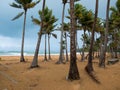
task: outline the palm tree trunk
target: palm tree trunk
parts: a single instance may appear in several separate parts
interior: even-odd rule
[[[49,52],[48,50],[49,54],[48,59],[51,60],[50,49],[50,35],[48,33],[48,48]]]
[[[65,40],[66,44],[65,42],[66,46],[65,44],[66,48],[66,62],[70,61],[68,59],[68,54],[67,43],[67,35],[65,31]]]
[[[60,52],[59,61],[55,63],[57,63],[58,64],[63,63],[64,55],[63,42],[63,29],[64,25],[63,27],[64,23],[64,16],[65,8],[65,4],[63,4],[62,19],[62,24],[61,31],[61,35],[60,48]]]
[[[25,62],[24,55],[24,42],[25,32],[26,20],[27,10],[25,10],[24,19],[23,29],[22,36],[22,42],[21,53],[20,62]]]
[[[46,44],[47,40],[46,42],[47,38],[47,35],[45,33],[45,52],[44,61],[47,61],[47,51],[46,47],[47,45]]]
[[[108,0],[107,4],[106,15],[106,24],[105,37],[103,49],[102,58],[101,56],[99,66],[101,67],[105,67],[105,60],[107,47],[108,36],[109,22],[109,12],[110,0]]]
[[[68,77],[69,80],[76,80],[80,79],[78,70],[76,60],[76,44],[75,37],[76,39],[75,35],[75,31],[76,33],[75,28],[75,21],[74,8],[74,0],[70,0],[70,13],[71,25],[70,38],[70,65]]]
[[[92,60],[93,59],[92,56],[93,50],[94,36],[94,32],[96,28],[97,17],[98,13],[98,4],[99,0],[96,0],[95,14],[94,21],[93,25],[92,34],[91,42],[89,52],[88,63],[86,67],[85,68],[88,73],[91,73],[93,71]]]
[[[31,68],[34,68],[39,66],[38,63],[38,57],[40,44],[42,35],[42,33],[39,33],[38,38],[37,44],[34,56],[31,66]]]
[[[43,1],[42,13],[41,24],[41,28],[38,35],[38,39],[36,48],[34,56],[33,61],[31,65],[31,69],[32,68],[38,67],[38,56],[40,44],[42,35],[43,27],[44,11],[45,5],[46,0]]]
[[[84,34],[83,41],[83,45],[82,52],[81,61],[84,61],[85,57],[84,54],[85,42],[85,33],[86,29],[84,29]]]

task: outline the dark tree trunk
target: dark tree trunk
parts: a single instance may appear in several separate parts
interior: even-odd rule
[[[70,61],[68,59],[68,54],[67,43],[67,35],[65,31],[65,40],[66,52],[66,62]]]
[[[78,70],[76,60],[76,48],[75,35],[75,21],[74,8],[74,0],[70,0],[70,15],[71,25],[70,38],[70,65],[68,77],[69,80],[76,80],[80,79]]]
[[[50,35],[48,33],[48,48],[49,52],[48,50],[49,54],[48,59],[51,60],[51,56],[50,49]]]
[[[85,43],[85,33],[86,29],[85,27],[84,31],[83,44],[82,52],[81,61],[84,61],[85,57],[84,53]]]
[[[111,58],[113,58],[114,57],[113,48],[112,46],[110,49],[111,54]]]
[[[62,19],[62,25],[61,30],[61,34],[60,47],[60,54],[59,59],[56,63],[56,64],[60,64],[63,63],[64,59],[64,55],[63,42],[63,35],[64,31],[63,33],[64,21],[64,16],[65,8],[65,4],[63,4]]]
[[[35,52],[33,60],[31,66],[31,68],[35,68],[38,67],[38,57],[40,44],[42,35],[43,28],[43,24],[44,12],[45,4],[46,0],[43,1],[42,13],[42,17],[41,20],[42,18],[41,23],[41,28],[38,35],[38,39]]]
[[[20,62],[25,62],[24,55],[24,42],[25,32],[26,20],[27,10],[25,10],[24,19],[23,29],[22,36],[22,42],[21,53]]]
[[[117,52],[117,48],[115,48],[115,58],[118,58]]]
[[[94,32],[96,28],[97,17],[98,13],[98,4],[99,0],[96,0],[95,14],[94,21],[93,25],[92,34],[91,42],[89,52],[88,63],[86,67],[85,68],[88,73],[89,73],[93,71],[92,60],[93,59],[92,56],[93,50],[94,36]]]
[[[108,35],[109,23],[109,12],[110,0],[108,0],[107,4],[106,15],[106,24],[105,37],[103,49],[102,56],[100,59],[99,67],[100,66],[101,67],[105,67],[105,60],[107,48]]]
[[[45,33],[45,50],[44,61],[47,61],[47,44],[46,46],[47,42],[46,44],[47,40],[47,35]]]

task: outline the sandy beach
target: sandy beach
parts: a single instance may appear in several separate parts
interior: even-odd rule
[[[70,81],[66,80],[67,75],[69,70],[69,62],[68,62],[65,64],[61,64],[59,65],[55,64],[58,59],[58,55],[52,55],[52,60],[48,62],[43,62],[43,56],[39,56],[39,68],[31,69],[29,68],[31,64],[33,56],[27,56],[25,57],[26,61],[25,63],[20,63],[19,61],[19,57],[17,56],[0,56],[0,90],[120,90],[120,62],[117,63],[113,65],[106,65],[106,67],[105,69],[101,68],[98,67],[98,61],[97,59],[93,60],[93,64],[95,73],[98,79],[101,83],[102,84],[96,84],[87,74],[84,69],[87,63],[87,60],[83,62],[77,61],[79,71],[80,75],[80,80],[74,81]],[[80,59],[80,57],[77,58]]]

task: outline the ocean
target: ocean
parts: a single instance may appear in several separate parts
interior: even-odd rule
[[[22,52],[18,51],[3,51],[5,52],[0,52],[0,56],[20,56],[20,53]],[[34,54],[34,52],[32,51],[25,51],[24,54],[24,56],[33,56]],[[51,52],[51,55],[59,55],[59,52]],[[40,52],[39,55],[44,55],[44,52]]]

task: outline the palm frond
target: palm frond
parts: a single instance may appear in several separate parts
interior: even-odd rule
[[[13,21],[21,17],[24,13],[25,12],[20,12],[22,13],[18,13],[18,15],[13,18],[12,21]]]
[[[41,0],[36,1],[38,2],[31,2],[26,4],[26,8],[28,9],[32,8],[37,5],[40,1]]]
[[[53,37],[57,39],[57,35],[53,33],[51,33]]]
[[[34,16],[31,16],[32,20],[33,23],[40,26],[40,22],[41,23],[38,19],[33,17]]]
[[[22,7],[22,6],[15,3],[10,4],[11,7],[17,8],[21,9]]]
[[[16,3],[21,4],[22,4],[22,1],[20,0],[15,0]]]

